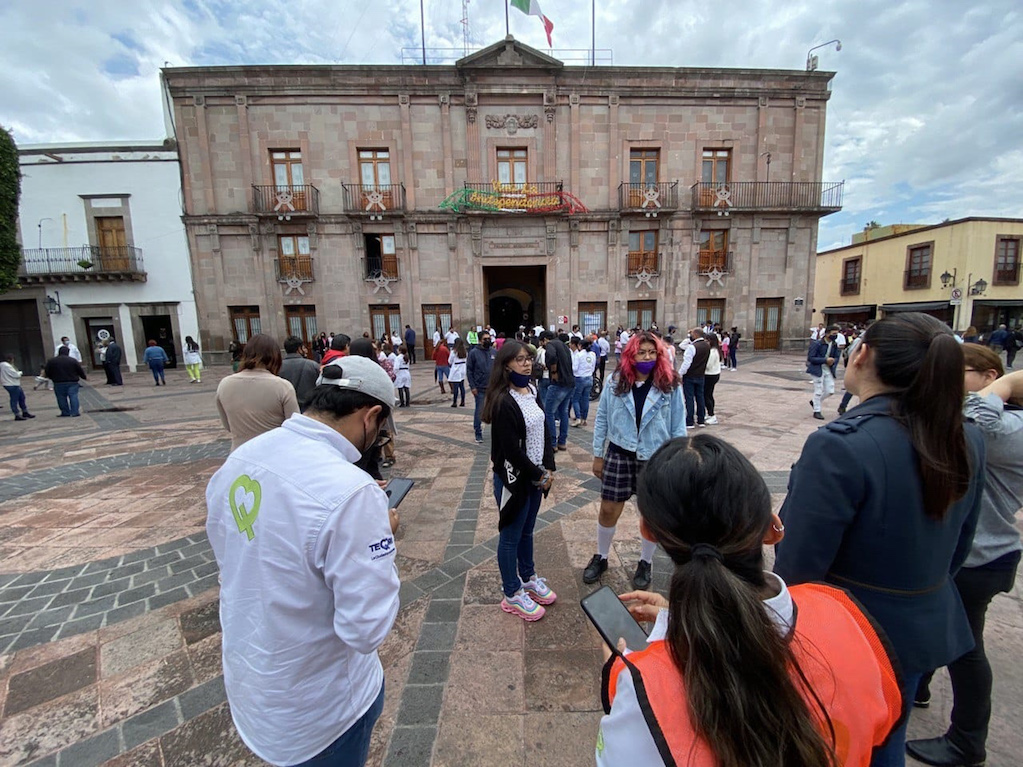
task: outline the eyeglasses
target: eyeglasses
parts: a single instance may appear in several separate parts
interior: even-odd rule
[[[520,355],[513,358],[514,363],[524,364],[523,363],[532,361],[532,357],[525,355]]]

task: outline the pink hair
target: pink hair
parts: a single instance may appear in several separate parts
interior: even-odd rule
[[[679,378],[673,367],[664,343],[655,335],[647,331],[643,331],[632,336],[622,351],[621,360],[617,373],[617,384],[615,388],[615,394],[620,395],[630,392],[636,380],[636,355],[642,343],[652,343],[655,347],[657,352],[656,365],[652,373],[653,386],[667,394],[679,385]]]

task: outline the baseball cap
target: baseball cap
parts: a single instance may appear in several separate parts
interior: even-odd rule
[[[316,382],[316,386],[329,385],[364,393],[376,399],[390,408],[394,402],[394,389],[391,379],[377,361],[358,356],[348,356],[330,361],[324,368],[337,367],[343,374],[338,378],[327,378],[321,373]]]

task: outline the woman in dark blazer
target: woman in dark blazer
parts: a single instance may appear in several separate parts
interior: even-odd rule
[[[953,661],[974,645],[967,618],[952,579],[969,551],[979,512],[984,473],[984,444],[977,428],[963,423],[962,347],[943,323],[924,314],[906,313],[874,323],[847,364],[845,385],[862,403],[809,437],[790,475],[788,495],[780,512],[787,534],[778,549],[775,570],[789,585],[821,580],[849,590],[866,608],[887,634],[902,668],[904,701],[910,700],[922,673]],[[905,765],[905,723],[874,756],[873,766]]]
[[[544,412],[531,378],[533,355],[524,343],[506,340],[494,361],[483,407],[482,421],[491,425],[494,494],[499,512],[499,541],[497,555],[504,595],[501,604],[502,610],[531,622],[542,618],[548,605],[556,601],[556,594],[536,572],[533,557],[533,532],[542,497],[550,490],[555,469],[554,455]]]

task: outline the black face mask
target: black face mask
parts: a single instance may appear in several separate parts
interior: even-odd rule
[[[488,349],[492,346],[492,341],[488,339],[485,340],[481,342],[483,343],[481,344],[484,349]]]

